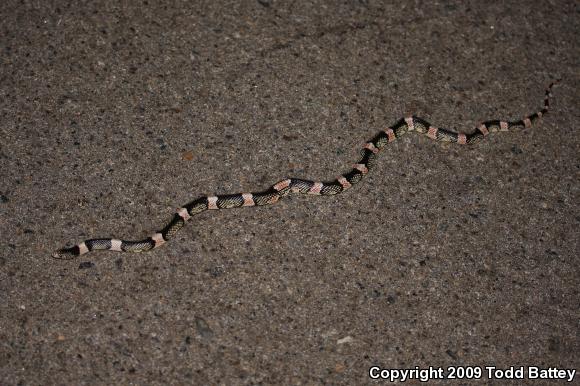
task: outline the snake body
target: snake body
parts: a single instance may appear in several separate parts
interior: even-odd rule
[[[149,251],[162,245],[174,237],[179,230],[194,216],[204,211],[252,206],[261,206],[274,204],[284,197],[294,194],[320,195],[325,196],[340,194],[359,182],[374,166],[377,155],[387,144],[408,133],[413,132],[425,135],[434,140],[464,145],[476,143],[492,132],[507,131],[516,128],[530,128],[533,123],[548,112],[550,103],[551,89],[557,81],[550,84],[545,92],[544,105],[541,110],[516,121],[490,120],[480,123],[472,134],[457,133],[443,128],[437,128],[424,119],[416,116],[411,116],[399,119],[395,124],[378,133],[363,146],[360,159],[354,164],[352,169],[329,182],[312,181],[294,178],[287,178],[276,183],[266,190],[259,192],[200,197],[179,208],[167,225],[150,237],[136,241],[129,241],[112,238],[88,239],[74,246],[58,250],[52,257],[67,259],[86,254],[91,251],[102,250],[125,252],[142,252]]]

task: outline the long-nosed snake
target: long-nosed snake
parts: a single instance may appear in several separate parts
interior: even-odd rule
[[[550,84],[546,90],[543,109],[518,121],[491,120],[480,123],[473,134],[456,133],[445,129],[436,127],[420,117],[413,116],[402,118],[392,126],[380,132],[365,144],[361,152],[361,158],[353,165],[353,169],[330,182],[318,182],[294,178],[289,178],[278,182],[265,191],[254,193],[247,193],[202,197],[190,202],[179,209],[170,222],[161,230],[155,233],[150,237],[137,241],[127,241],[113,238],[95,239],[86,240],[75,246],[58,250],[52,257],[59,258],[72,258],[96,250],[105,250],[129,252],[142,252],[151,250],[162,245],[176,234],[190,218],[206,210],[227,209],[248,206],[258,206],[274,204],[281,198],[291,194],[334,195],[341,193],[360,181],[373,166],[378,152],[389,143],[409,132],[416,132],[438,141],[458,143],[463,145],[475,143],[492,132],[507,131],[513,128],[530,128],[533,122],[540,118],[548,112],[552,87],[557,81]]]

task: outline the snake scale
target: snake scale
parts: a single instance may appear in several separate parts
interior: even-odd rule
[[[167,225],[150,237],[136,241],[129,241],[112,238],[90,239],[72,247],[59,249],[52,257],[68,259],[97,250],[104,250],[128,252],[144,252],[159,247],[169,240],[194,216],[207,210],[228,209],[249,206],[260,206],[274,204],[284,197],[292,194],[335,195],[343,192],[359,182],[373,168],[378,152],[389,143],[410,132],[414,132],[425,135],[433,140],[456,143],[461,145],[472,144],[482,139],[492,132],[505,131],[515,128],[530,128],[533,123],[548,112],[552,88],[558,81],[550,83],[545,92],[544,105],[541,110],[516,121],[492,120],[481,122],[472,134],[464,134],[433,126],[424,119],[414,116],[402,118],[393,125],[378,133],[365,144],[361,152],[361,157],[348,172],[329,182],[323,182],[292,178],[288,178],[276,183],[264,191],[252,193],[243,193],[202,197],[196,199],[179,208]]]

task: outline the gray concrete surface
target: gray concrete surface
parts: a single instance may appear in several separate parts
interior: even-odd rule
[[[579,31],[578,4],[572,1],[440,2],[310,2],[296,1],[166,2],[163,6],[152,0],[119,5],[118,1],[74,2],[6,1],[0,5],[0,385],[160,384],[366,384],[370,367],[399,368],[463,366],[534,366],[580,369],[579,312]],[[178,206],[200,195],[259,190],[287,176],[328,180],[351,166],[363,141],[410,111],[438,125],[468,132],[482,119],[521,117],[540,108],[545,85],[558,76],[564,80],[554,92],[553,111],[534,129],[492,136],[476,147],[447,146],[410,135],[382,153],[375,171],[349,193],[331,198],[291,198],[271,207],[205,213],[195,218],[171,243],[149,254],[131,255],[102,252],[66,262],[50,258],[55,249],[93,237],[140,238],[163,226]]]

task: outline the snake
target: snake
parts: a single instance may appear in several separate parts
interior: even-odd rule
[[[417,133],[437,141],[455,143],[461,145],[470,145],[478,142],[491,133],[520,129],[528,129],[549,110],[552,87],[561,80],[554,81],[546,88],[543,107],[538,111],[519,120],[511,121],[496,119],[481,122],[470,135],[435,126],[424,119],[413,115],[401,118],[394,124],[379,132],[371,139],[365,143],[361,151],[359,160],[353,165],[351,170],[328,182],[314,181],[296,178],[286,178],[276,183],[264,191],[199,197],[177,209],[171,220],[160,230],[145,239],[134,241],[123,240],[116,238],[101,238],[85,240],[74,246],[61,248],[52,255],[56,259],[71,259],[93,251],[104,250],[123,252],[147,252],[159,247],[176,236],[177,232],[193,217],[205,211],[245,207],[272,205],[281,199],[295,194],[329,196],[340,194],[361,181],[375,165],[378,153],[390,143],[408,133]]]

